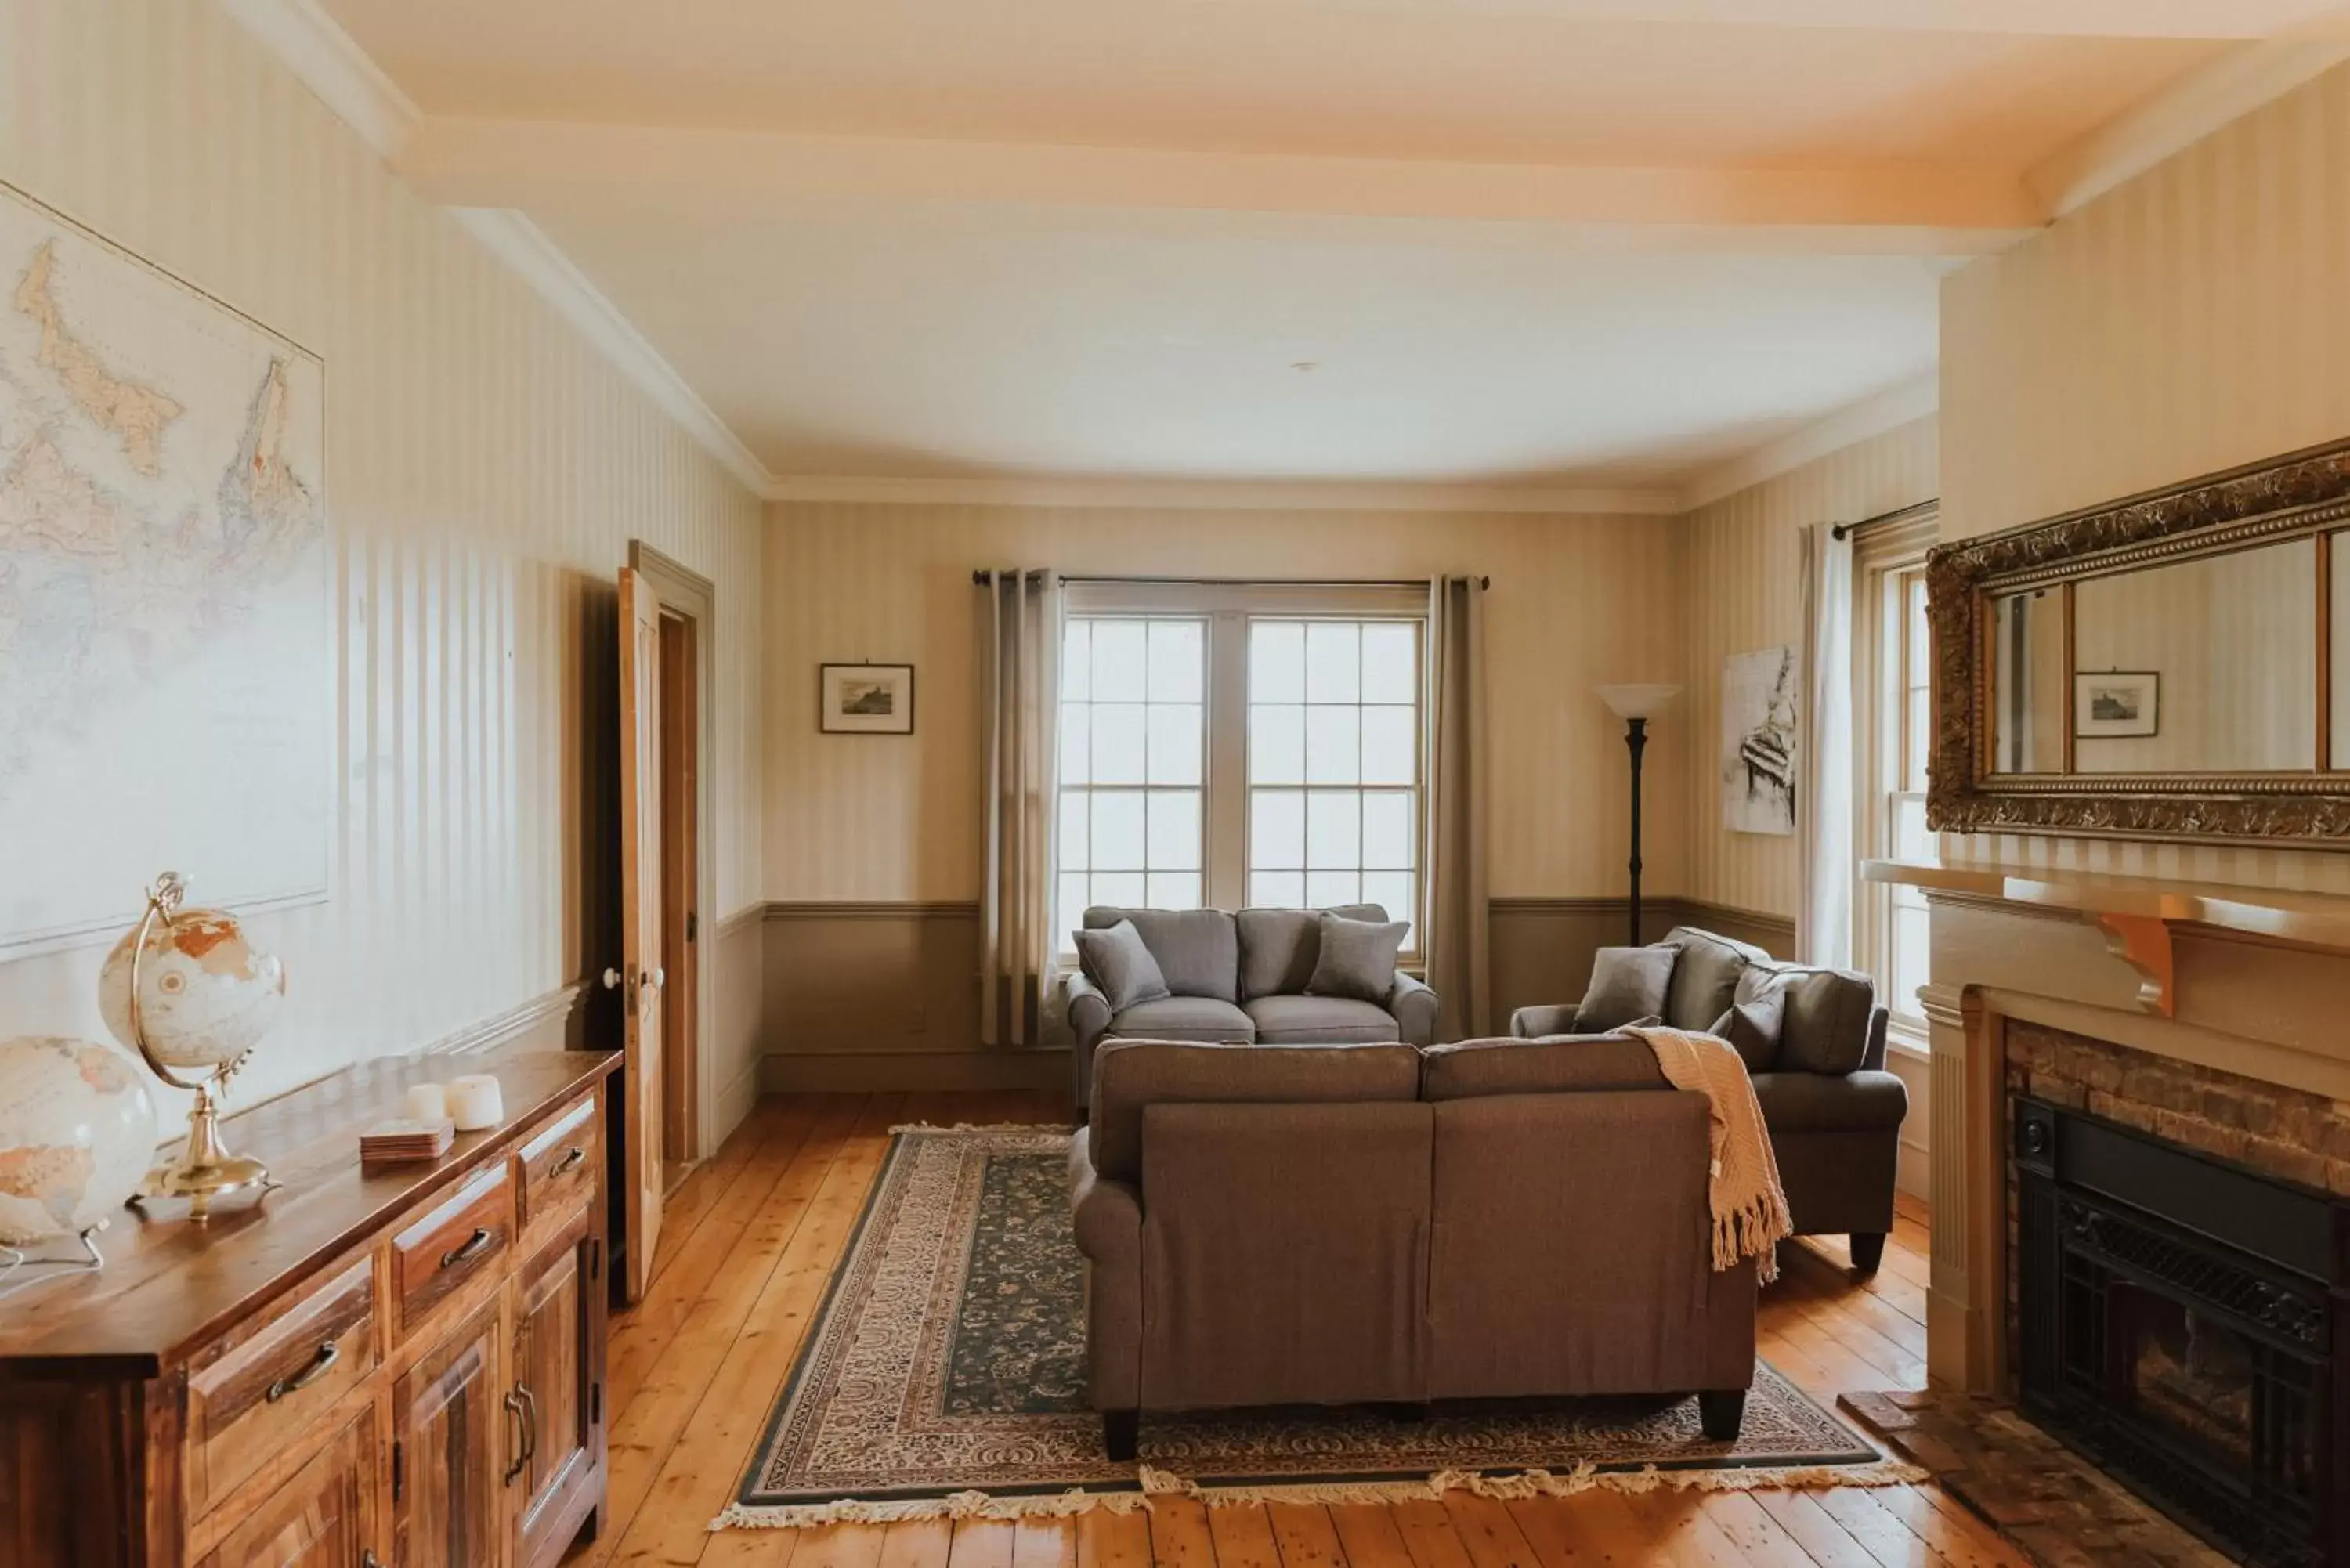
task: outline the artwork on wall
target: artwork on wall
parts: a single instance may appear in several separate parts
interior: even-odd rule
[[[0,836],[0,961],[111,936],[140,913],[135,893],[164,865],[200,877],[212,903],[252,911],[326,898],[333,820],[335,679],[325,464],[324,365],[317,356],[10,187],[0,183],[0,819],[40,828]]]
[[[1784,646],[1728,656],[1724,663],[1721,688],[1722,751],[1721,754],[1722,824],[1732,832],[1787,836],[1794,833],[1796,737],[1795,669],[1792,649]]]
[[[2074,679],[2074,734],[2082,738],[2152,737],[2158,732],[2160,674],[2153,671],[2076,672]]]
[[[914,667],[909,664],[821,664],[819,686],[820,729],[826,732],[911,734],[914,725]]]

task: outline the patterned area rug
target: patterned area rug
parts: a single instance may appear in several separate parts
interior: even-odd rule
[[[734,1504],[712,1526],[779,1526],[937,1515],[1004,1517],[1135,1506],[1152,1491],[1187,1490],[1214,1502],[1274,1497],[1343,1502],[1435,1495],[1456,1486],[1503,1496],[1569,1493],[1599,1484],[1629,1488],[1878,1485],[1921,1478],[1923,1471],[1890,1461],[1765,1364],[1759,1364],[1740,1439],[1721,1445],[1702,1437],[1693,1399],[1594,1399],[1522,1406],[1444,1405],[1426,1422],[1399,1422],[1375,1411],[1313,1410],[1144,1415],[1139,1465],[1111,1463],[1087,1401],[1081,1268],[1068,1213],[1066,1128],[900,1129]]]

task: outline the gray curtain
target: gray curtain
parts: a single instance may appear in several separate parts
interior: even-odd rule
[[[1058,670],[1063,622],[1063,587],[1057,573],[1032,570],[983,573],[980,612],[984,878],[981,905],[981,1042],[1019,1046],[1040,1041],[1044,1005],[1052,992],[1059,942],[1053,928]]]
[[[1425,866],[1429,928],[1422,940],[1430,982],[1440,1003],[1438,1037],[1443,1041],[1488,1036],[1492,1033],[1487,876],[1487,730],[1483,598],[1485,591],[1481,578],[1450,577],[1431,581],[1428,624],[1428,698],[1433,749],[1430,775]]]

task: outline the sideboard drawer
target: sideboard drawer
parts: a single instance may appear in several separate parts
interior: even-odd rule
[[[200,1514],[255,1472],[324,1415],[376,1366],[381,1351],[375,1316],[373,1261],[370,1255],[315,1287],[241,1342],[233,1341],[216,1358],[191,1369],[188,1386],[187,1480],[192,1512]]]
[[[520,1175],[518,1198],[522,1221],[526,1227],[566,1210],[593,1191],[601,1164],[601,1143],[597,1101],[591,1095],[567,1109],[550,1125],[522,1146],[515,1158]]]
[[[463,1184],[447,1199],[395,1236],[391,1245],[391,1294],[397,1307],[400,1334],[404,1339],[440,1303],[473,1280],[495,1274],[512,1243],[515,1222],[507,1161],[501,1160]]]

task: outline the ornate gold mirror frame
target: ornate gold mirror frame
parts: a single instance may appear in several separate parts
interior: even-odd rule
[[[2331,767],[2330,536],[2350,525],[2350,441],[2309,450],[1999,533],[1939,545],[1929,555],[1929,611],[1934,636],[1934,733],[1927,810],[1929,828],[1941,832],[2052,834],[2199,841],[2226,840],[2350,848],[2350,771]],[[2249,774],[1995,774],[1991,635],[1994,598],[2017,590],[2064,587],[2070,671],[2070,586],[2084,579],[2303,537],[2316,540],[2316,765],[2305,770]]]

